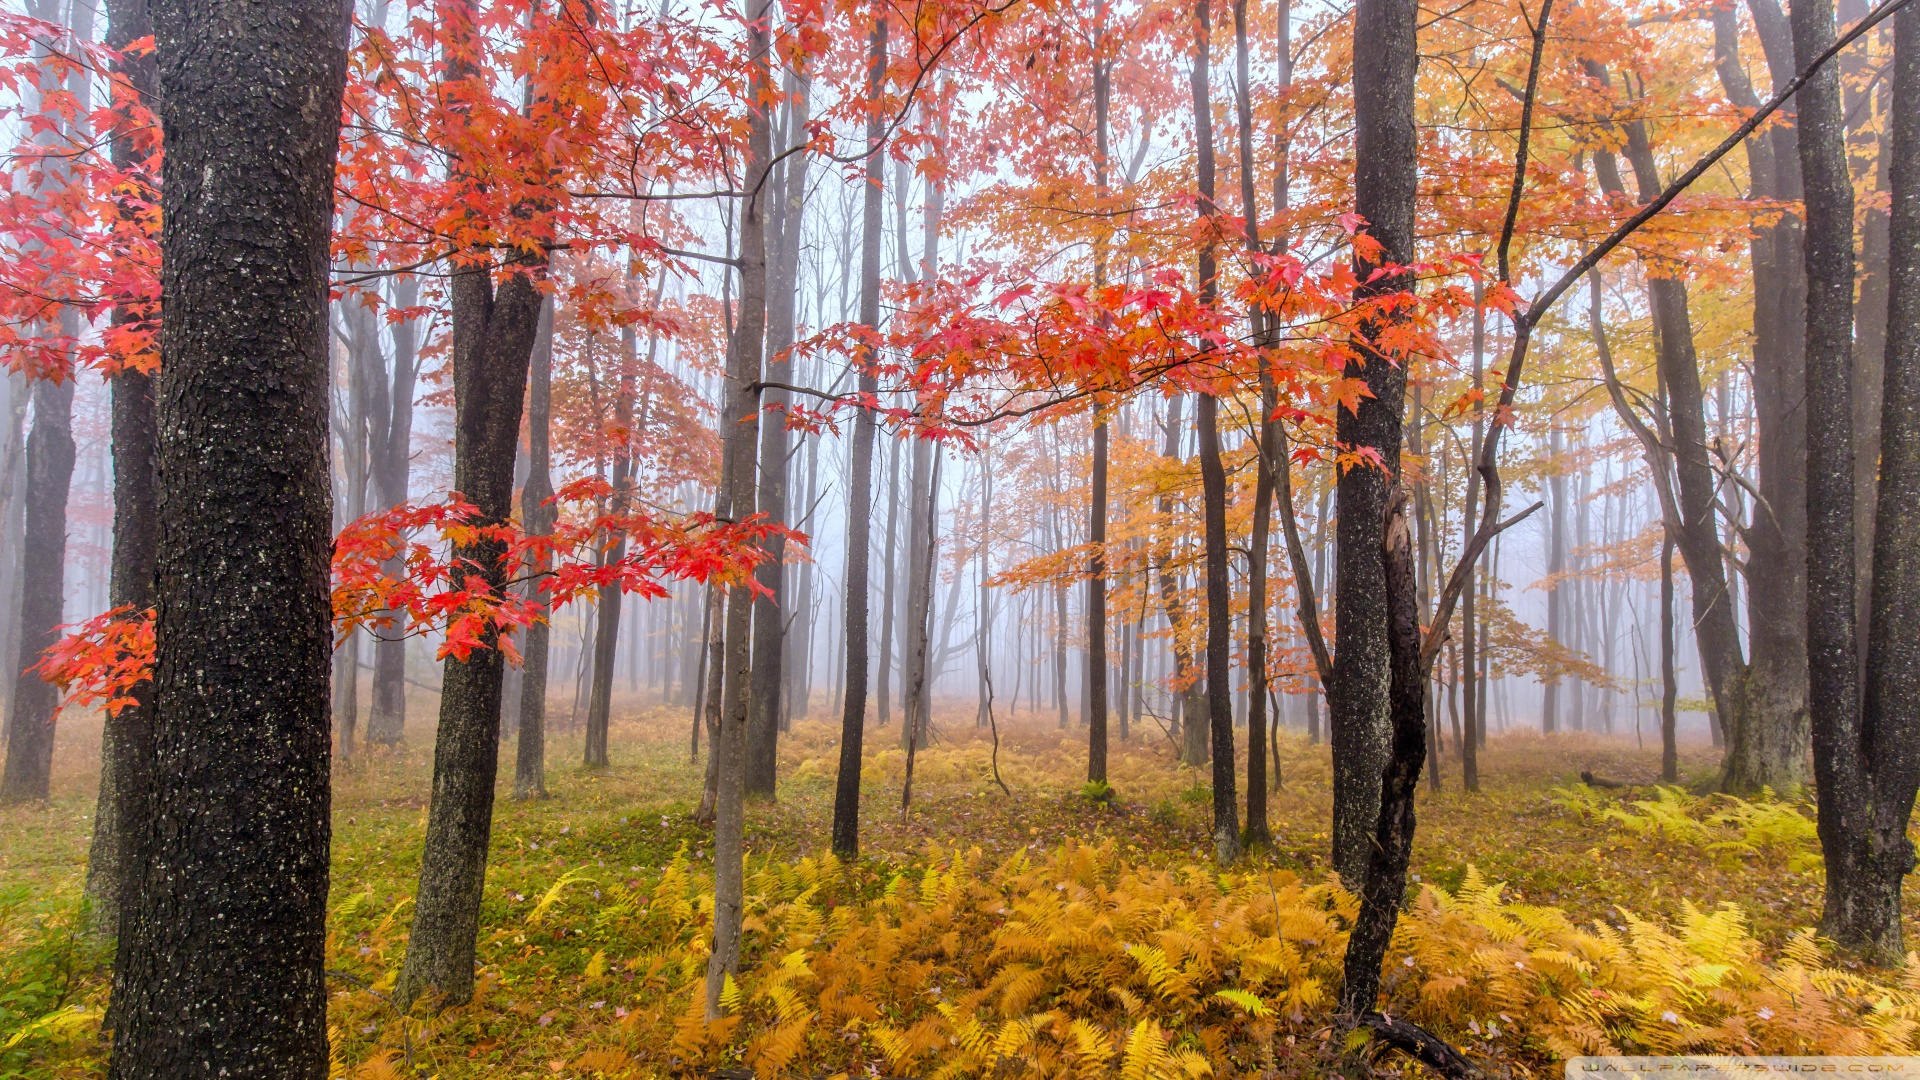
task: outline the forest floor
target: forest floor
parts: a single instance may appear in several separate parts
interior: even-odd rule
[[[687,1012],[705,954],[700,928],[705,832],[690,819],[703,773],[688,757],[686,710],[632,704],[614,723],[610,770],[582,771],[578,732],[549,737],[549,800],[511,802],[512,752],[505,750],[481,933],[482,988],[473,1006],[397,1017],[383,996],[401,959],[424,829],[431,767],[431,732],[416,718],[406,746],[336,770],[330,959],[337,1075],[650,1076],[703,1062],[824,1076],[841,1069],[931,1077],[944,1056],[916,1056],[934,1043],[968,1046],[962,1018],[945,1004],[904,1015],[855,1003],[844,1026],[809,1031],[778,981],[747,987],[746,1027],[700,1029]],[[825,871],[838,726],[803,720],[781,741],[779,801],[750,803],[747,842],[761,922],[750,922],[749,958],[770,971],[792,941],[853,951],[856,921],[908,928],[902,904],[932,905],[939,873],[1007,898],[1043,879],[1062,892],[1077,882],[1119,894],[1150,880],[1160,907],[1183,902],[1207,861],[1210,774],[1177,764],[1161,732],[1113,745],[1110,806],[1084,795],[1084,733],[1002,716],[998,768],[1011,794],[994,784],[990,735],[959,705],[937,719],[942,738],[917,758],[911,811],[899,808],[905,760],[895,730],[869,732],[859,868]],[[1441,896],[1480,895],[1502,921],[1536,932],[1532,908],[1558,908],[1568,925],[1638,935],[1642,924],[1679,927],[1730,904],[1739,910],[1736,971],[1795,961],[1797,936],[1817,920],[1822,881],[1805,808],[1788,803],[1739,804],[1640,786],[1596,791],[1579,784],[1582,769],[1633,786],[1657,778],[1658,746],[1575,734],[1498,736],[1481,755],[1483,791],[1464,794],[1450,753],[1441,790],[1422,789],[1414,875]],[[54,800],[42,807],[0,809],[0,1075],[88,1076],[98,1069],[104,950],[76,932],[94,795],[98,725],[75,718],[59,740]],[[1249,1039],[1324,1033],[1324,984],[1337,983],[1334,944],[1303,934],[1309,955],[1283,995],[1293,1011],[1276,1019],[1256,1000],[1230,1032],[1191,1003],[1209,974],[1234,968],[1188,941],[1185,1011],[1145,1013],[1130,999],[1107,1035],[1067,1032],[1088,993],[1062,974],[1057,1009],[1037,1014],[998,1062],[1129,1062],[1151,1017],[1168,1076],[1204,1057],[1223,1075]],[[1330,763],[1327,748],[1282,735],[1283,786],[1270,799],[1274,847],[1211,889],[1230,898],[1251,889],[1243,917],[1265,921],[1277,943],[1294,904],[1338,922],[1343,900],[1327,887]],[[1560,1006],[1538,1037],[1500,1040],[1471,1020],[1476,1051],[1505,1069],[1533,1073],[1582,1039]],[[937,987],[939,963],[906,964],[897,941],[859,963],[897,964],[896,978]],[[1683,746],[1683,788],[1706,791],[1717,759],[1710,746]],[[993,974],[998,1015],[1031,1010]],[[1040,1054],[1051,1021],[1081,1056]],[[794,921],[810,901],[822,906],[797,940]],[[1609,1023],[1610,1045],[1650,1045]],[[993,964],[1025,948],[995,938]],[[1170,1001],[1180,996],[1151,974],[1146,984]],[[1256,1064],[1292,1073],[1263,1049]],[[1021,962],[1037,971],[1056,960],[1036,954]],[[949,958],[969,946],[947,939]]]

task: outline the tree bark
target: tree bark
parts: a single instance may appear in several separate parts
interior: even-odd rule
[[[760,424],[757,395],[752,387],[760,375],[767,311],[768,275],[764,200],[777,196],[766,180],[771,167],[770,0],[749,0],[747,46],[749,73],[747,92],[748,126],[744,175],[746,190],[755,194],[741,201],[739,264],[741,282],[738,320],[729,353],[725,384],[723,484],[734,515],[754,505],[756,485],[754,453]],[[707,1017],[718,1017],[725,981],[738,967],[744,910],[744,810],[747,734],[752,686],[752,592],[745,583],[734,583],[727,589],[720,720],[712,751],[717,767],[714,837],[715,898],[712,945],[705,989]]]
[[[1357,890],[1363,880],[1380,804],[1382,776],[1388,757],[1391,662],[1382,533],[1390,488],[1398,480],[1406,372],[1403,365],[1370,342],[1384,327],[1365,325],[1346,374],[1363,379],[1372,395],[1336,417],[1336,436],[1344,446],[1376,451],[1383,466],[1354,465],[1339,475],[1336,566],[1336,650],[1329,696],[1334,767],[1333,864],[1343,881]],[[1383,264],[1409,265],[1413,260],[1417,145],[1413,109],[1416,65],[1415,5],[1409,0],[1361,0],[1355,13],[1355,37],[1371,44],[1355,52],[1355,207],[1382,248]],[[1364,284],[1355,297],[1364,300],[1411,289],[1412,275],[1390,274],[1369,282],[1376,265],[1356,259],[1356,275]]]
[[[845,860],[857,856],[862,750],[869,676],[869,557],[872,517],[872,464],[877,424],[872,409],[862,407],[856,415],[850,461],[844,588],[844,682],[841,741],[831,842],[834,852]],[[862,207],[860,320],[870,333],[876,333],[879,319],[879,271],[883,205],[881,148],[885,130],[880,105],[885,85],[887,37],[886,8],[873,5],[867,76],[868,104],[866,182]],[[871,354],[862,355],[857,386],[865,401],[872,401],[879,388]]]
[[[1202,480],[1205,586],[1207,606],[1207,692],[1212,764],[1213,834],[1216,862],[1224,866],[1237,860],[1240,854],[1230,673],[1231,651],[1231,587],[1227,555],[1225,512],[1226,495],[1217,421],[1218,398],[1204,391],[1199,394],[1197,408],[1197,444]],[[1209,219],[1217,215],[1214,187],[1215,168],[1210,96],[1210,0],[1197,0],[1194,8],[1195,52],[1192,73],[1199,213]],[[1202,301],[1211,304],[1218,294],[1214,247],[1210,238],[1201,244],[1197,273]]]
[[[331,0],[265,6],[161,0],[152,7],[164,149],[161,290],[166,323],[156,381],[158,520],[151,768],[143,787],[142,860],[117,963],[111,1078],[326,1077],[328,1068],[324,963],[329,844],[330,499],[327,457],[328,265],[349,8]]]
[[[1828,867],[1828,889],[1822,929],[1837,941],[1891,967],[1904,959],[1900,903],[1904,877],[1915,869],[1915,855],[1907,834],[1920,775],[1920,555],[1912,540],[1920,524],[1920,9],[1909,6],[1896,14],[1889,161],[1890,190],[1887,333],[1884,362],[1871,624],[1861,724],[1857,734],[1830,730],[1816,741],[1821,840]]]
[[[547,504],[554,494],[550,476],[550,447],[553,302],[549,296],[543,300],[530,357],[528,407],[529,470],[522,491],[522,527],[530,537],[550,535],[557,521],[557,508]],[[551,637],[551,622],[543,617],[527,628],[521,647],[523,668],[520,689],[513,798],[519,800],[548,797],[544,783],[545,725]],[[547,558],[536,554],[527,586],[530,597],[537,591],[542,575],[550,569]]]
[[[1817,825],[1826,859],[1827,882],[1821,932],[1852,947],[1875,944],[1861,936],[1863,915],[1851,883],[1870,873],[1864,859],[1872,825],[1872,777],[1861,755],[1863,728],[1859,712],[1855,612],[1851,338],[1853,318],[1853,191],[1845,157],[1844,132],[1837,67],[1829,65],[1809,79],[1799,92],[1798,147],[1804,188],[1806,293],[1805,405],[1807,413],[1807,608],[1808,698],[1819,810]],[[1797,0],[1789,13],[1797,65],[1804,69],[1835,40],[1833,7],[1829,0]]]

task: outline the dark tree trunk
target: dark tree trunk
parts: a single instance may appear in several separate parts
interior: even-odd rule
[[[445,661],[430,808],[414,917],[398,993],[405,1002],[436,992],[450,1004],[466,1003],[473,993],[475,946],[490,837],[498,754],[503,659],[490,632],[465,661],[451,657]],[[451,286],[456,438],[454,488],[478,509],[480,523],[499,524],[510,518],[513,492],[512,474],[530,359],[544,303],[533,276],[540,268],[518,268],[494,291],[491,268],[483,264],[455,269]],[[504,544],[484,540],[456,546],[453,553],[495,589],[505,588]]]
[[[1231,586],[1228,575],[1225,511],[1226,494],[1217,423],[1218,398],[1202,391],[1197,404],[1197,445],[1202,479],[1205,585],[1207,608],[1207,693],[1212,759],[1213,837],[1217,862],[1225,866],[1240,856],[1230,672],[1231,654]],[[1210,52],[1210,0],[1198,0],[1194,7],[1195,55],[1192,78],[1200,214],[1209,219],[1217,214],[1214,187],[1215,162],[1211,119],[1209,56]],[[1201,246],[1197,271],[1202,301],[1211,303],[1217,294],[1215,252],[1210,239]]]
[[[1900,905],[1903,878],[1914,870],[1915,856],[1906,834],[1920,777],[1920,554],[1912,540],[1920,526],[1920,10],[1910,6],[1896,14],[1889,182],[1890,195],[1887,327],[1871,625],[1861,726],[1855,739],[1833,731],[1820,738],[1820,832],[1829,872],[1823,932],[1885,964],[1897,966],[1904,954]]]
[[[557,509],[546,502],[554,495],[550,475],[550,441],[553,302],[549,297],[542,304],[530,359],[528,406],[529,471],[522,489],[522,527],[529,536],[549,536],[557,520]],[[513,797],[517,800],[545,798],[544,771],[547,690],[550,654],[551,624],[543,618],[527,628],[521,646],[522,658]],[[549,569],[546,557],[536,556],[527,588],[534,596],[542,574]]]
[[[487,864],[498,763],[500,704],[505,663],[492,631],[465,660],[449,656],[444,663],[429,815],[411,931],[395,993],[404,1004],[433,993],[445,1004],[463,1004],[472,999],[477,932]],[[461,252],[452,260],[450,353],[455,404],[454,489],[476,508],[480,524],[499,525],[511,518],[515,459],[532,351],[541,332],[547,302],[535,278],[544,276],[546,266],[523,257],[509,265],[496,291],[492,253]],[[454,545],[452,554],[497,592],[506,586],[505,545],[494,539]],[[484,76],[456,62],[445,78],[450,85]],[[470,10],[471,0],[449,0]],[[456,161],[455,179],[465,179]]]
[[[1352,346],[1359,355],[1347,372],[1364,380],[1372,394],[1354,411],[1341,410],[1336,421],[1337,437],[1344,445],[1375,450],[1385,467],[1356,466],[1339,475],[1336,565],[1336,652],[1329,690],[1334,769],[1333,864],[1343,881],[1355,889],[1363,879],[1380,804],[1382,776],[1388,755],[1391,673],[1382,536],[1390,487],[1398,480],[1406,371],[1400,361],[1370,344],[1382,327],[1368,325]],[[1355,39],[1371,43],[1354,56],[1356,208],[1380,245],[1384,263],[1403,265],[1413,262],[1417,149],[1413,107],[1416,64],[1414,4],[1409,0],[1361,0],[1355,15]],[[1412,288],[1410,275],[1387,275],[1362,287],[1359,297],[1376,297]],[[1363,261],[1355,269],[1364,282],[1376,267]]]
[[[856,418],[850,464],[844,585],[844,677],[842,728],[831,842],[834,853],[849,860],[857,855],[861,765],[869,670],[869,557],[872,517],[872,464],[877,423],[871,409],[861,409]],[[867,182],[863,201],[859,319],[869,329],[877,328],[879,317],[879,270],[883,204],[881,199],[883,119],[877,108],[870,111],[867,129]],[[887,38],[885,8],[875,4],[869,40],[867,91],[869,103],[878,103],[884,90]],[[865,356],[858,375],[858,389],[869,401],[878,392],[877,374]]]
[[[145,802],[151,777],[152,690],[150,682],[131,691],[136,703],[104,718],[101,775],[85,892],[93,904],[95,926],[119,937],[119,948],[127,948],[132,936],[123,926],[123,916],[132,910],[144,857]],[[111,431],[114,483],[114,527],[109,604],[140,612],[152,606],[157,552],[157,431],[151,375],[130,367],[111,377]],[[109,0],[106,44],[117,51],[153,32],[146,0]],[[157,77],[153,56],[148,54],[118,58],[114,70],[144,99],[153,100]],[[145,155],[138,130],[122,115],[111,136],[110,152],[116,168],[131,168]],[[122,327],[141,318],[136,310],[116,304],[112,324]]]
[[[1089,539],[1093,547],[1087,585],[1087,659],[1089,687],[1088,782],[1107,783],[1108,727],[1107,641],[1108,637],[1107,587],[1105,550],[1109,509],[1109,455],[1107,419],[1096,407],[1092,439],[1091,505],[1089,511]],[[1095,117],[1095,191],[1104,198],[1108,185],[1110,106],[1109,59],[1105,56],[1107,7],[1105,0],[1097,0],[1095,7],[1093,82]],[[1105,286],[1107,253],[1105,236],[1095,236],[1095,286]],[[1126,723],[1123,711],[1121,726],[1124,740]]]
[[[1856,660],[1852,416],[1853,191],[1846,161],[1838,69],[1830,64],[1808,80],[1799,92],[1798,147],[1805,194],[1805,262],[1807,282],[1805,385],[1807,420],[1807,609],[1808,699],[1818,799],[1818,829],[1826,859],[1827,885],[1821,932],[1850,946],[1874,946],[1859,931],[1872,919],[1859,908],[1860,895],[1850,886],[1871,872],[1865,860],[1872,825],[1872,777],[1864,761]],[[1835,40],[1833,7],[1829,0],[1798,0],[1789,12],[1796,60],[1803,70]]]
[[[1415,793],[1426,755],[1425,694],[1427,672],[1422,661],[1416,574],[1404,500],[1401,496],[1383,516],[1384,605],[1390,615],[1392,743],[1389,759],[1382,781],[1382,807],[1369,843],[1360,909],[1345,954],[1341,1012],[1358,1019],[1375,1010],[1383,961],[1403,899],[1415,825]]]
[[[327,460],[328,274],[334,174],[346,67],[348,5],[294,1],[269,7],[162,0],[152,6],[164,144],[161,287],[166,321],[154,390],[157,416],[158,522],[151,766],[142,795],[141,866],[124,920],[131,925],[116,965],[112,1078],[325,1077],[329,1069],[324,962],[329,843],[330,492]]]

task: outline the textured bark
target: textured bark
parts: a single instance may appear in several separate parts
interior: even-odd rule
[[[157,381],[158,546],[151,769],[145,782],[139,883],[125,917],[134,924],[117,959],[111,1077],[326,1077],[328,1068],[324,961],[329,842],[330,497],[327,460],[328,272],[334,174],[345,72],[349,7],[334,0],[296,0],[271,6],[162,0],[152,6],[164,144],[161,288],[166,321]]]
[[[1368,847],[1360,910],[1345,952],[1341,1012],[1356,1019],[1374,1011],[1379,993],[1382,964],[1403,901],[1415,825],[1415,794],[1426,755],[1425,691],[1430,661],[1423,662],[1414,560],[1403,496],[1396,498],[1384,515],[1381,550],[1391,658],[1390,695],[1392,734],[1389,759],[1382,779],[1381,810]]]
[[[528,421],[529,469],[522,490],[522,526],[530,536],[549,535],[557,521],[557,508],[546,504],[553,494],[550,472],[551,384],[553,303],[549,297],[542,303],[529,365]],[[523,668],[520,683],[513,799],[522,800],[547,797],[544,779],[546,708],[550,653],[551,624],[540,619],[527,628],[521,647]],[[538,556],[532,570],[536,575],[547,570],[546,558]],[[526,585],[530,590],[538,587],[537,575]]]
[[[869,675],[869,557],[872,517],[872,464],[876,431],[875,417],[871,409],[861,409],[856,416],[850,462],[844,588],[844,680],[841,741],[831,842],[834,852],[847,860],[857,856],[861,759]],[[867,177],[862,216],[859,318],[864,326],[876,329],[879,318],[879,270],[882,218],[881,185],[883,121],[876,110],[870,112],[867,129]],[[887,31],[884,7],[875,6],[870,34],[867,90],[869,102],[878,101],[884,89]],[[868,363],[861,364],[857,387],[869,400],[878,392],[877,375]]]
[[[1920,775],[1920,554],[1912,540],[1920,526],[1920,10],[1910,6],[1896,14],[1889,164],[1890,191],[1887,334],[1884,361],[1871,626],[1861,723],[1856,736],[1831,731],[1820,741],[1820,831],[1828,867],[1828,889],[1822,929],[1840,942],[1890,966],[1901,963],[1904,953],[1900,906],[1903,878],[1914,870],[1915,855],[1907,834]]]
[[[1107,675],[1108,611],[1105,549],[1109,510],[1109,440],[1106,416],[1095,413],[1092,440],[1091,500],[1089,510],[1089,540],[1093,547],[1087,582],[1087,666],[1089,683],[1088,780],[1094,783],[1107,783],[1109,690]],[[1110,60],[1105,56],[1107,8],[1106,0],[1095,3],[1094,57],[1092,74],[1095,116],[1095,150],[1094,161],[1096,192],[1104,198],[1108,187],[1110,107]],[[1105,286],[1107,250],[1105,234],[1095,235],[1095,286]],[[1124,712],[1121,721],[1124,740],[1126,724]]]
[[[910,664],[905,713],[905,766],[900,806],[903,814],[910,809],[917,749],[924,741],[929,727],[926,716],[929,693],[928,672],[931,602],[916,605],[909,599],[910,618],[907,658]],[[939,546],[937,493],[943,456],[939,450],[932,448],[928,496],[916,513],[925,517],[919,532],[919,544],[924,544],[924,552],[916,551],[911,563],[913,579],[910,583],[910,598],[915,591],[926,597],[931,596]],[[916,450],[928,444],[924,441],[916,441]]]
[[[768,274],[764,201],[777,196],[767,181],[771,163],[769,0],[751,0],[748,7],[748,128],[744,181],[746,190],[757,194],[741,200],[739,261],[740,281],[739,312],[727,360],[722,421],[725,433],[722,484],[734,515],[754,505],[756,486],[754,453],[760,422],[754,383],[760,375],[767,311]],[[718,1017],[725,980],[738,968],[744,913],[744,810],[747,737],[752,684],[752,592],[742,583],[727,588],[719,726],[712,747],[717,783],[714,811],[714,894],[713,937],[705,988],[706,1016]]]
[[[1406,372],[1401,363],[1369,344],[1376,327],[1367,327],[1353,344],[1360,358],[1350,363],[1348,376],[1363,378],[1372,394],[1353,411],[1341,410],[1336,421],[1337,439],[1349,447],[1374,450],[1385,467],[1351,466],[1338,478],[1334,676],[1329,692],[1334,769],[1333,864],[1352,889],[1363,880],[1380,802],[1381,780],[1388,753],[1391,672],[1382,535],[1390,487],[1398,479]],[[1361,0],[1355,13],[1355,37],[1371,45],[1356,52],[1354,67],[1356,206],[1387,263],[1406,265],[1413,261],[1417,148],[1413,109],[1416,64],[1415,4],[1409,0]],[[1412,288],[1408,275],[1389,275],[1363,286],[1358,296],[1371,297]],[[1375,268],[1363,262],[1355,269],[1364,282]]]
[[[1818,829],[1826,859],[1827,883],[1821,930],[1838,941],[1858,946],[1859,912],[1848,884],[1867,872],[1859,860],[1871,825],[1871,779],[1861,758],[1862,726],[1859,712],[1855,625],[1852,409],[1853,191],[1846,163],[1838,71],[1831,64],[1810,78],[1799,94],[1799,153],[1804,189],[1807,302],[1805,385],[1807,419],[1807,611],[1808,695],[1818,799]],[[1796,60],[1803,69],[1836,38],[1829,0],[1797,0],[1789,13]]]
[[[473,994],[475,944],[489,847],[498,753],[503,659],[490,636],[464,660],[450,657],[445,661],[429,815],[411,934],[397,991],[402,1001],[437,992],[449,1004],[465,1003]],[[528,270],[514,270],[495,292],[491,270],[485,264],[456,268],[451,283],[455,417],[454,488],[478,509],[481,523],[506,522],[512,511],[512,474],[530,358],[545,301]],[[497,589],[505,587],[504,544],[484,540],[456,546],[453,553]]]
[[[1856,658],[1864,664],[1869,649],[1870,603],[1879,468],[1884,356],[1887,332],[1889,237],[1888,213],[1879,206],[1876,198],[1887,194],[1887,153],[1890,143],[1875,130],[1874,90],[1878,81],[1871,69],[1870,48],[1851,48],[1838,57],[1851,181],[1869,196],[1859,212],[1857,284],[1854,324],[1852,421],[1854,436],[1856,612]],[[1838,22],[1843,27],[1857,23],[1869,10],[1868,0],[1837,0]]]
[[[132,936],[122,928],[122,915],[132,910],[142,864],[146,790],[151,778],[152,687],[150,683],[132,689],[134,704],[104,718],[100,783],[85,891],[92,905],[95,927],[107,934],[118,934],[120,948],[129,945]],[[111,435],[114,482],[114,514],[109,603],[142,611],[152,606],[157,547],[157,428],[151,375],[130,368],[111,377]],[[146,0],[108,0],[106,44],[117,51],[153,32]],[[114,71],[149,101],[158,85],[152,53],[117,58]],[[126,168],[139,161],[138,131],[124,115],[111,134],[110,151],[115,167]],[[119,327],[136,320],[136,312],[117,304],[111,319]]]

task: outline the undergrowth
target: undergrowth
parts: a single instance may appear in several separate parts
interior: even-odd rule
[[[806,723],[783,739],[781,801],[750,807],[749,931],[725,1018],[708,1024],[698,1009],[712,907],[703,833],[688,819],[700,772],[686,757],[681,710],[656,710],[616,726],[613,770],[586,774],[555,764],[550,801],[498,804],[473,1003],[396,1015],[388,995],[405,949],[429,764],[428,746],[342,770],[336,781],[334,874],[328,947],[335,1076],[691,1077],[730,1067],[768,1076],[1193,1076],[1333,1074],[1343,1049],[1329,1025],[1353,901],[1326,873],[1326,750],[1282,737],[1284,790],[1273,794],[1274,851],[1222,875],[1203,858],[1210,800],[1204,771],[1173,764],[1167,745],[1116,743],[1106,791],[1086,788],[1082,733],[1002,723],[1002,769],[1013,795],[992,785],[988,748],[957,723],[919,755],[913,811],[898,810],[899,754],[890,746],[867,757],[862,861],[844,865],[824,852],[835,729]],[[1489,746],[1483,794],[1424,793],[1411,903],[1388,961],[1383,1006],[1429,1026],[1499,1072],[1546,1076],[1563,1056],[1591,1052],[1920,1053],[1920,969],[1868,973],[1826,953],[1806,929],[1817,912],[1818,867],[1801,804],[1768,797],[1745,802],[1640,788],[1610,794],[1551,782],[1589,764],[1618,777],[1649,773],[1655,761],[1617,743],[1510,736]],[[80,774],[38,818],[0,817],[0,1076],[88,1077],[101,1072],[105,950],[77,931],[88,777]],[[571,754],[564,735],[552,745],[556,764]]]

